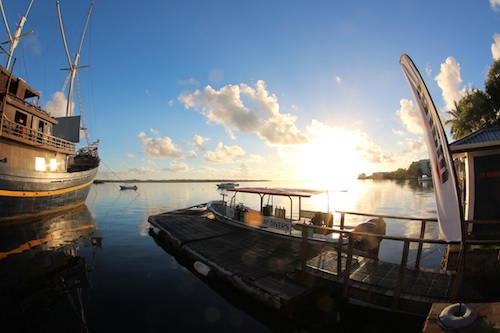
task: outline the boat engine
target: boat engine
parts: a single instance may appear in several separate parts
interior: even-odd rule
[[[378,255],[380,243],[382,239],[381,237],[377,237],[376,235],[386,235],[386,224],[383,218],[374,218],[362,223],[355,227],[354,232],[359,232],[372,234],[374,235],[354,235],[354,248],[362,251],[364,255],[373,259],[378,260]]]

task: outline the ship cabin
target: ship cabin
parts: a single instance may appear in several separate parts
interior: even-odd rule
[[[58,129],[59,121],[37,105],[41,94],[32,88],[21,78],[17,78],[4,68],[0,66],[0,113],[1,117],[0,136],[0,167],[7,166],[14,169],[30,171],[59,172],[67,172],[68,158],[76,154],[74,141],[62,139],[60,135],[54,134]]]
[[[467,226],[468,236],[475,239],[500,239],[500,127],[482,129],[450,144],[450,149],[454,160],[464,212],[464,219],[469,222]]]

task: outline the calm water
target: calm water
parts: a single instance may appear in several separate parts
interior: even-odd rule
[[[253,302],[243,295],[224,286],[207,284],[182,265],[182,258],[177,259],[156,243],[149,233],[148,216],[182,208],[221,198],[221,191],[217,190],[215,183],[139,183],[138,191],[120,191],[117,184],[107,183],[93,186],[83,209],[42,219],[0,227],[0,274],[1,300],[0,325],[2,332],[266,332],[323,332],[382,332],[404,328],[405,332],[419,331],[422,319],[387,317],[386,313],[348,306],[339,307],[334,329],[294,322],[285,319]],[[416,217],[436,217],[433,189],[421,188],[414,184],[366,180],[357,182],[345,192],[332,191],[302,204],[302,209],[319,210],[341,210],[394,215],[408,215]],[[418,235],[418,223],[401,223],[387,219],[387,233],[392,234]],[[427,248],[422,266],[438,266],[442,253],[440,248]],[[259,183],[240,183],[240,186],[297,187],[313,187],[305,182],[284,183],[263,182]],[[382,242],[380,256],[382,260],[399,262],[392,254],[401,245]],[[237,194],[241,202],[258,207],[258,198]],[[274,206],[289,206],[289,199],[283,202],[273,201]],[[428,228],[428,237],[435,237],[435,228]],[[357,223],[364,219],[357,218],[348,222]]]

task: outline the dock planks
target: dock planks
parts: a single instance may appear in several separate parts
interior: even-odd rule
[[[278,309],[309,292],[310,288],[294,278],[294,273],[301,260],[301,241],[264,234],[259,232],[225,224],[215,221],[210,214],[195,215],[189,210],[181,210],[149,217],[149,223],[161,230],[160,236],[193,260],[198,260],[209,266],[218,276],[247,291],[251,291],[253,295]],[[311,256],[320,251],[318,246],[311,251]]]
[[[342,252],[340,263],[341,270],[338,272],[339,265],[338,254],[332,245],[308,245],[306,265],[302,270],[302,240],[278,236],[217,222],[211,213],[183,209],[149,217],[149,222],[161,231],[158,237],[170,243],[183,254],[195,261],[200,261],[209,266],[216,275],[242,290],[277,309],[287,306],[320,288],[328,290],[339,297],[381,307],[392,310],[427,316],[432,303],[449,303],[449,291],[455,276],[447,271],[404,268],[397,264],[383,262],[359,255],[353,255],[348,278],[346,276],[347,254]],[[478,301],[484,301],[487,297],[480,291],[481,285],[468,280],[464,281],[463,295]]]

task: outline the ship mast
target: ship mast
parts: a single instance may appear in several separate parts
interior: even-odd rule
[[[68,48],[64,31],[61,12],[59,2],[57,0],[56,5],[58,13],[59,22],[63,43],[68,61],[69,67],[62,70],[68,70],[69,72],[64,84],[63,91],[69,79],[69,86],[67,99],[66,112],[66,116],[72,116],[73,114],[72,106],[74,81],[76,77],[78,84],[78,70],[89,66],[78,66],[79,58],[90,17],[92,12],[94,2],[93,0],[90,6],[81,38],[78,50],[72,62]],[[83,129],[86,139],[88,145],[90,145],[90,138],[87,130],[85,124],[82,111],[81,102],[80,103],[80,112],[81,120],[83,125],[81,129]]]
[[[69,86],[67,100],[66,116],[70,116],[73,114],[72,105],[73,93],[73,89],[75,77],[77,77],[77,73],[80,68],[84,68],[89,66],[78,66],[79,58],[89,20],[93,7],[94,1],[92,1],[89,10],[85,24],[82,34],[79,47],[77,52],[72,62],[68,48],[65,35],[64,30],[61,13],[59,2],[56,2],[56,6],[57,8],[60,28],[64,46],[69,66],[69,68],[65,68],[62,70],[69,70],[67,81],[69,78]]]
[[[25,15],[20,17],[20,21],[15,31],[13,36],[11,35],[7,20],[5,14],[2,1],[0,0],[0,9],[2,13],[3,20],[8,34],[8,40],[2,43],[3,44],[11,43],[10,49],[8,52],[2,48],[2,50],[8,54],[8,60],[6,65],[6,69],[10,71],[11,63],[14,51],[18,44],[21,39],[28,35],[34,31],[30,31],[26,33],[21,35],[22,30],[27,19],[27,17],[34,1],[35,0],[31,0],[31,1],[28,7]]]

